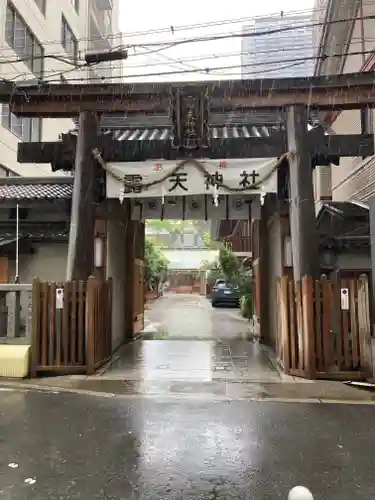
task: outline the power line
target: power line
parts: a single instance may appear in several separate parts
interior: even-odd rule
[[[160,72],[155,73],[137,74],[126,75],[126,78],[159,77],[162,76],[170,76],[193,73],[209,74],[215,71],[222,71],[240,68],[256,67],[263,66],[274,65],[276,61],[265,61],[261,62],[253,63],[243,65],[241,64],[222,66],[207,68],[201,68]],[[369,51],[364,51],[348,52],[324,56],[315,56],[291,59],[280,61],[284,64],[287,63],[299,65],[311,60],[324,60],[331,58],[354,56],[360,55],[373,54],[373,50]],[[95,80],[99,80],[102,78],[91,77],[87,78],[74,78],[66,80],[69,82],[78,82]],[[114,75],[107,78],[110,79],[117,79],[119,78],[124,79],[124,75],[118,76]],[[271,70],[276,71],[283,69],[277,66]],[[262,74],[264,71],[260,71],[253,74]],[[47,80],[42,83],[49,83]]]
[[[191,43],[199,43],[217,41],[232,38],[252,38],[266,36],[273,34],[290,32],[296,30],[312,28],[342,23],[366,20],[375,20],[375,14],[366,16],[346,18],[337,20],[317,22],[308,24],[297,24],[292,26],[288,26],[260,31],[256,31],[248,33],[246,32],[225,34],[221,34],[183,39],[171,41],[144,43],[141,44],[142,47],[158,47],[162,46],[169,48]],[[133,48],[140,45],[135,44],[123,46],[127,48]]]
[[[234,55],[241,55],[241,53],[229,53],[197,56],[192,58],[182,59],[177,59],[169,57],[163,54],[158,54],[158,57],[163,57],[167,62],[147,63],[147,66],[157,67],[158,66],[168,66],[172,67],[179,66],[178,70],[173,72],[138,74],[127,75],[127,78],[131,77],[156,76],[179,74],[193,72],[206,74],[218,70],[215,68],[201,68],[188,64],[189,61],[199,62],[214,59],[218,59],[230,57]],[[73,67],[66,70],[53,70],[44,73],[44,79],[63,76],[66,74],[82,69],[99,66],[99,69],[113,70],[117,68],[113,65],[109,68],[100,68],[100,63],[93,65],[89,65],[83,62],[79,64],[63,60],[63,62],[69,62]],[[293,59],[287,59],[281,58],[278,62],[282,63],[293,62],[297,62],[302,63],[309,60],[324,59],[331,57],[341,57],[353,55],[361,55],[372,54],[374,51],[357,51],[348,53],[329,55],[315,56]],[[280,57],[287,52],[292,52],[306,48],[300,47],[284,48],[282,47],[277,49],[270,49],[257,51],[257,54],[269,55],[272,54],[280,54]],[[274,56],[273,60],[242,65],[241,67],[261,66],[275,63]],[[24,76],[31,76],[30,80],[34,80],[35,76],[31,74],[20,73],[14,77],[14,73],[1,74],[4,76],[9,76],[14,79]],[[96,80],[118,78],[117,76],[108,75],[107,77],[97,77],[89,78],[89,80]],[[220,66],[219,69],[230,69],[241,66],[237,65],[232,65],[230,66]],[[131,65],[126,67],[144,67],[144,64],[140,65]],[[181,70],[180,66],[188,66],[187,70]],[[82,81],[83,77],[74,79],[76,81]],[[119,63],[118,69],[124,67]],[[5,65],[5,60],[0,62]],[[251,53],[242,53],[245,55]],[[362,42],[358,41],[357,44]]]
[[[160,54],[158,50],[157,52],[151,52],[141,53],[137,55],[148,57],[150,55],[157,54],[175,64],[186,64],[190,62],[196,62],[213,59],[221,59],[238,56],[251,55],[252,52],[237,51],[235,52],[225,53],[203,54],[198,56],[182,58],[173,58],[164,54]],[[80,68],[80,62],[84,68],[88,66],[82,58],[77,61],[53,54],[48,54],[43,56],[14,58],[8,59],[0,59],[0,65],[12,64],[16,64],[20,62],[27,62],[31,60],[52,59],[74,66],[73,70]],[[289,52],[293,52],[306,49],[306,44],[299,46],[287,47],[283,47],[272,49],[257,50],[257,55],[260,54],[269,55],[274,53],[276,54]],[[127,69],[131,68],[144,67],[144,63],[126,65]],[[162,62],[148,64],[148,66],[162,66],[166,64]],[[363,44],[362,39],[358,39],[358,41],[352,41],[351,45]],[[369,38],[363,39],[363,41],[368,42],[374,41],[375,39]],[[318,48],[319,44],[317,45],[312,45],[310,49]],[[122,65],[123,61],[117,61]],[[280,44],[282,43],[282,39],[280,39]],[[103,62],[95,63],[100,64]]]
[[[214,59],[222,59],[239,56],[253,55],[253,52],[235,51],[237,52],[206,54],[192,57],[174,58],[168,57],[171,61],[175,64],[186,64],[192,62],[197,62]],[[284,53],[300,51],[301,50],[306,50],[306,44],[300,46],[286,47],[282,47],[273,49],[257,50],[257,55],[261,55],[280,54],[280,56]],[[126,64],[126,69],[133,68],[142,68],[146,65],[143,63],[138,63],[136,64]],[[167,65],[166,63],[158,61],[160,62],[148,63],[147,67],[163,66]],[[351,45],[361,45],[363,40],[359,40],[353,43],[352,41]],[[311,47],[313,51],[315,47],[318,48],[319,44]],[[368,42],[373,41],[370,39],[366,39],[363,41]],[[164,54],[158,54],[166,58],[168,58]],[[144,55],[148,57],[149,53]],[[281,40],[279,44],[283,44]]]
[[[343,19],[333,21],[314,23],[310,25],[297,25],[278,28],[272,30],[268,30],[249,33],[236,33],[228,35],[214,35],[207,37],[188,39],[176,41],[167,48],[189,42],[194,43],[200,41],[208,41],[221,40],[229,38],[247,37],[249,36],[253,37],[273,34],[287,32],[305,27],[318,26],[329,24],[339,23],[357,20],[364,20],[375,19],[375,14],[367,16]],[[212,71],[230,69],[238,66],[225,66],[217,68],[191,68],[188,70],[182,70],[178,72],[173,72],[153,73],[141,75],[131,75],[126,77],[154,76],[158,76],[192,72],[203,73],[208,73]],[[82,67],[89,67],[86,63],[81,66],[75,62],[59,56],[51,55],[47,54],[41,58],[52,58],[74,66],[71,70],[56,71],[55,75],[50,75],[51,77],[64,75],[65,73],[73,71]],[[10,61],[0,61],[1,64],[23,62],[28,60],[31,58],[20,58]],[[337,57],[340,55],[336,54],[335,55],[325,56],[321,56],[324,60],[328,57]],[[153,52],[151,51],[139,55],[146,56]],[[175,64],[184,64],[177,60],[172,63]],[[166,47],[162,47],[156,50],[159,51],[165,50]],[[368,51],[369,52],[359,52],[355,54],[373,53]],[[148,44],[146,45],[141,45],[141,47],[150,46],[154,44]],[[317,59],[316,57],[312,57],[310,60]],[[114,76],[110,76],[107,78],[114,78]],[[81,79],[76,79],[77,81],[81,81]]]
[[[134,74],[126,75],[126,78],[161,77],[162,76],[172,76],[186,74],[214,74],[220,77],[216,72],[240,68],[242,69],[252,67],[275,65],[275,61],[267,61],[250,63],[248,64],[238,64],[205,68],[198,68],[180,69],[172,71],[168,71],[142,74]],[[325,60],[329,58],[333,58],[373,54],[373,51],[357,51],[353,52],[348,52],[330,55],[315,56],[280,60],[281,64],[291,64],[291,67],[301,65],[308,61],[319,60]],[[99,81],[108,80],[125,79],[124,75],[110,75],[107,77],[81,77],[66,79],[67,82]],[[70,72],[74,71],[78,68],[70,68],[69,70],[53,72],[52,74],[48,75],[46,79],[41,80],[42,83],[54,83],[50,79],[55,77],[59,78]],[[279,65],[269,71],[267,70],[252,72],[253,75],[276,71],[283,69]],[[237,74],[228,74],[225,73],[221,76],[237,76]],[[88,65],[81,65],[80,70],[84,67],[88,68]],[[15,77],[21,76],[22,74]]]
[[[37,61],[35,60],[40,60],[51,59],[60,61],[70,65],[77,66],[77,62],[76,62],[72,59],[65,58],[58,55],[48,54],[42,56],[28,57],[22,57],[10,59],[0,59],[0,65],[9,64],[15,64],[21,62],[28,62],[32,60]]]
[[[173,31],[173,33],[180,31],[188,31],[196,29],[201,29],[209,27],[222,26],[227,26],[231,24],[247,23],[266,18],[270,20],[274,17],[277,24],[281,19],[288,20],[288,17],[293,17],[302,16],[307,13],[316,14],[320,12],[326,12],[326,7],[318,9],[307,9],[296,11],[290,11],[284,12],[282,16],[280,12],[256,16],[239,18],[186,25],[172,26],[153,30],[129,32],[128,33],[120,32],[109,34],[104,37],[77,37],[76,42],[89,42],[106,39],[112,40],[128,38],[132,38],[145,35],[149,36]],[[350,21],[353,19],[344,19],[327,22],[313,23],[309,25],[303,25],[289,28],[296,29],[303,27],[307,27],[320,26],[326,24],[330,24]],[[41,42],[43,46],[56,45],[61,45],[61,38],[54,40],[48,40]],[[241,34],[232,34],[216,35],[225,37],[236,36],[243,36],[242,32]],[[13,48],[9,46],[1,46],[0,50],[3,51],[9,50],[13,51]],[[129,47],[143,46],[148,44],[143,43],[141,44],[128,44]],[[364,6],[369,5],[374,5],[375,2],[373,1],[363,3]],[[368,15],[361,18],[355,18],[358,20],[365,19],[372,19]],[[165,44],[175,43],[176,41],[161,42]],[[186,43],[188,39],[177,41]],[[201,37],[203,42],[206,39]],[[121,43],[120,47],[125,45]]]
[[[291,26],[251,33],[242,33],[240,34],[236,33],[228,35],[213,35],[213,36],[200,39],[190,39],[175,41],[169,48],[179,45],[182,43],[194,43],[200,41],[212,41],[230,38],[263,36],[278,33],[287,32],[309,26],[310,25],[294,25],[296,26]],[[41,59],[54,59],[73,66],[79,70],[79,65],[77,62],[58,55],[50,54],[45,55],[33,58],[34,60]],[[326,23],[315,23],[314,26],[321,26],[325,24],[341,23],[354,20],[371,19],[375,19],[375,15],[370,15],[359,18],[351,18],[333,21]],[[31,57],[0,60],[0,64],[15,64],[21,62],[26,62],[32,59]],[[163,50],[167,47],[160,47],[155,52],[151,51],[139,54],[137,55],[146,56]],[[140,48],[144,48],[150,46],[150,44],[139,45]],[[173,64],[183,64],[178,60],[174,60]],[[270,53],[269,49],[268,51],[263,51],[263,53]],[[217,58],[216,54],[215,56],[211,56],[211,58]],[[292,47],[287,50],[294,50]],[[203,60],[202,56],[198,59]],[[87,67],[86,62],[83,66]],[[283,49],[275,49],[276,51]]]
[[[120,32],[109,34],[105,37],[76,37],[77,42],[91,42],[89,41],[108,39],[113,40],[119,38],[133,38],[146,35],[148,36],[157,34],[168,33],[180,31],[189,31],[195,29],[202,29],[210,27],[223,26],[233,24],[245,23],[255,21],[267,17],[275,17],[275,20],[280,17],[280,12],[275,12],[270,14],[247,17],[236,18],[225,20],[212,21],[204,23],[199,23],[184,25],[175,25],[157,29],[140,31],[126,32]],[[284,20],[289,16],[301,16],[308,13],[314,13],[325,12],[325,7],[320,9],[307,9],[292,11],[287,11],[283,13]],[[41,42],[43,46],[54,45],[61,45],[61,37],[60,39],[48,40]],[[12,50],[12,48],[7,46],[5,47],[0,47],[0,50]],[[374,1],[370,1],[368,5],[373,5]]]

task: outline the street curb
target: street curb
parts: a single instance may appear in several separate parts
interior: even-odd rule
[[[375,401],[363,400],[346,400],[311,398],[296,398],[274,397],[239,397],[231,398],[225,395],[221,396],[215,395],[200,394],[196,395],[190,394],[121,394],[87,390],[83,389],[54,386],[48,386],[37,384],[31,384],[6,381],[0,381],[0,388],[12,388],[16,390],[25,390],[49,393],[51,394],[66,393],[106,398],[131,399],[156,399],[160,402],[181,400],[195,402],[218,403],[223,402],[234,403],[238,401],[244,401],[262,403],[272,403],[327,404],[338,404],[362,406],[375,406]]]

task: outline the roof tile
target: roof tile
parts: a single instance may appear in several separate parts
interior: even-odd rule
[[[60,183],[52,184],[54,183],[42,184],[44,183],[36,184],[32,183],[28,184],[0,184],[0,200],[9,200],[13,199],[18,200],[33,199],[38,200],[67,199],[71,198],[73,190],[73,185],[69,183],[64,184]]]

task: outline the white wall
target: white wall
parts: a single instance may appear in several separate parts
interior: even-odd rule
[[[165,249],[161,248],[160,250],[169,262],[168,266],[170,270],[177,269],[200,269],[200,268],[204,262],[214,262],[218,258],[219,254],[218,250],[203,249],[193,250]]]
[[[66,266],[68,243],[48,243],[33,244],[35,252],[31,254],[20,254],[19,261],[19,277],[21,283],[31,283],[35,277],[43,281],[64,281],[66,273]],[[11,261],[9,270],[10,274],[9,278],[10,282],[14,282],[16,271],[15,261]]]
[[[43,281],[64,281],[66,273],[66,264],[68,243],[42,243],[40,244],[34,244],[35,253],[31,254],[20,254],[19,263],[19,274],[20,282],[24,284],[31,284],[34,278],[38,278]],[[28,314],[29,298],[29,293],[21,292],[21,322],[25,324]],[[15,261],[9,261],[9,281],[14,283],[16,272],[16,266]]]

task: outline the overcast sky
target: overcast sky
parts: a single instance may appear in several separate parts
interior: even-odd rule
[[[181,30],[177,28],[186,25],[211,23],[225,20],[230,21],[234,19],[247,18],[249,24],[252,17],[274,15],[283,11],[285,16],[289,11],[302,12],[312,8],[314,0],[209,0],[188,0],[184,2],[165,0],[161,2],[154,0],[144,0],[130,4],[124,0],[120,0],[120,29],[124,34],[124,43],[138,45],[165,42],[171,42],[183,39],[221,34],[240,33],[244,22],[202,27],[198,29]],[[214,71],[213,68],[240,65],[241,38],[232,38],[213,42],[199,42],[180,45],[151,54],[143,55],[149,51],[154,51],[160,47],[137,47],[129,51],[130,56],[124,65],[124,76],[129,75],[128,80],[135,81],[159,81],[166,80],[173,81],[230,78],[240,78],[240,68],[220,69]],[[202,69],[202,72],[169,75],[164,72],[180,71],[184,69]],[[151,34],[151,30],[167,29],[164,33]],[[146,34],[135,36],[131,34],[143,30]],[[204,72],[204,68],[210,68],[209,76]]]

